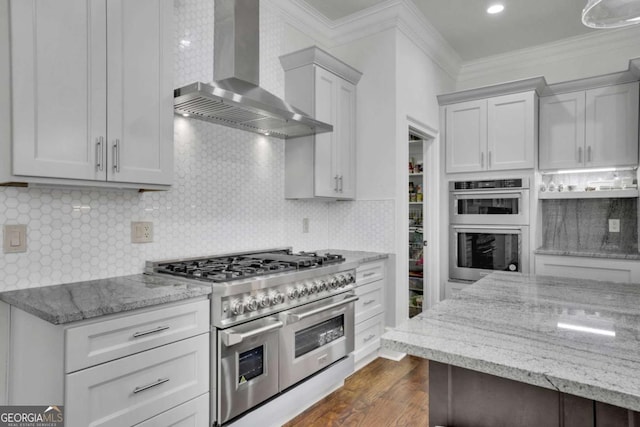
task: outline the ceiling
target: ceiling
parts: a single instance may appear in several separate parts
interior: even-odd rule
[[[581,12],[588,0],[412,0],[432,24],[457,52],[465,62],[489,56],[552,42],[570,37],[581,35],[594,31],[607,31],[587,28],[581,22]],[[303,0],[330,19],[336,20],[380,3],[386,0]],[[486,8],[491,4],[499,2],[505,5],[505,11],[496,15],[487,15]]]

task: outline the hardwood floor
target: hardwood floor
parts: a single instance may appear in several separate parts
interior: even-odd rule
[[[285,425],[287,427],[372,426],[428,426],[428,360],[408,356],[399,362],[378,358],[345,380],[345,385],[308,409]]]

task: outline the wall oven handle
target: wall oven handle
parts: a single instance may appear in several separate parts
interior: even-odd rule
[[[360,298],[357,296],[351,296],[340,301],[333,303],[301,313],[290,313],[284,312],[280,314],[286,318],[288,323],[292,323],[297,322],[314,315],[349,304],[358,300]]]
[[[276,321],[268,325],[257,328],[247,332],[236,332],[232,329],[228,331],[221,331],[222,340],[225,346],[229,347],[240,343],[244,340],[267,332],[281,328],[285,324],[281,321]]]

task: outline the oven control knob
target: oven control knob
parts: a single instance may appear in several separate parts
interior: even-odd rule
[[[271,298],[267,295],[262,295],[259,300],[259,304],[261,308],[265,308],[271,305]]]
[[[298,287],[299,298],[300,296],[301,298],[307,296],[309,292],[309,289],[303,285],[302,285]]]
[[[245,306],[244,306],[243,302],[239,301],[236,301],[231,304],[232,312],[235,315],[240,315],[244,313]]]
[[[347,282],[348,284],[353,283],[355,283],[355,278],[353,274],[351,273],[347,273],[346,278],[347,278]]]
[[[327,282],[324,280],[319,280],[318,282],[317,280],[319,291],[319,292],[326,291],[328,288]]]
[[[343,275],[339,275],[337,280],[340,288],[344,288],[347,284],[347,280],[345,276]]]
[[[320,291],[320,285],[318,281],[313,281],[309,288],[309,292],[310,294],[314,294]]]
[[[257,310],[258,306],[258,300],[254,297],[250,297],[245,303],[245,307],[247,311],[253,311]]]
[[[290,288],[288,291],[288,296],[290,300],[296,299],[299,297],[299,293],[298,289],[294,288]]]
[[[285,300],[285,295],[280,292],[275,292],[271,297],[271,304],[274,305],[282,304]]]
[[[334,277],[332,277],[329,282],[329,285],[331,289],[337,289],[338,285],[338,282],[336,278]]]

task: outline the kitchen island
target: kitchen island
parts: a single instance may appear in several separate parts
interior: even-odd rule
[[[382,347],[430,359],[429,413],[430,425],[483,426],[640,426],[640,384],[640,285],[497,272],[485,277],[454,296],[382,336]]]

